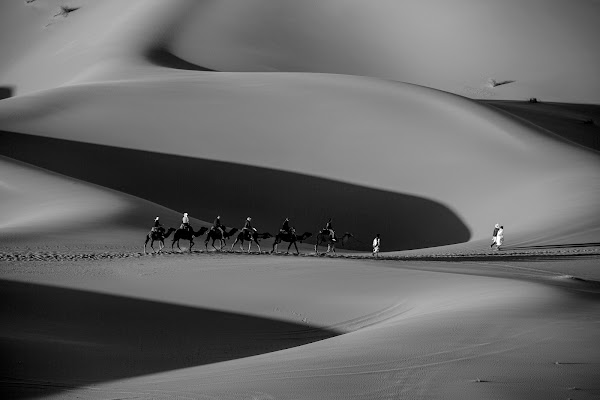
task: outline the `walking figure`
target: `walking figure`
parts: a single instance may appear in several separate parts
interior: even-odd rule
[[[378,254],[380,250],[380,234],[378,233],[374,239],[372,245],[373,245],[373,249],[372,253],[374,257],[378,257]]]
[[[496,240],[497,234],[500,228],[500,225],[496,223],[493,232],[492,239],[492,243],[490,246],[490,248],[494,248],[492,247],[496,244]]]
[[[504,237],[503,233],[504,229],[503,226],[500,226],[498,231],[496,237],[495,243],[497,247],[497,250],[501,250],[501,246],[503,245]]]

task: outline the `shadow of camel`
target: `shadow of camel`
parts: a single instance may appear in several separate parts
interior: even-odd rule
[[[260,231],[278,231],[284,218],[289,217],[296,230],[316,232],[323,228],[328,218],[332,216],[334,229],[339,233],[350,232],[358,239],[349,241],[345,249],[370,251],[371,238],[380,233],[385,251],[422,248],[467,242],[472,234],[456,213],[440,203],[416,196],[371,188],[307,175],[232,163],[91,144],[30,135],[19,134],[0,131],[0,154],[79,179],[143,198],[174,210],[185,211],[204,221],[212,221],[216,215],[221,215],[225,226],[241,228],[247,216],[253,216],[253,222]],[[314,245],[314,236],[306,242]]]
[[[2,354],[0,391],[3,398],[21,398],[42,397],[90,384],[224,361],[285,349],[336,336],[339,332],[265,318],[139,299],[43,285],[0,280],[0,343]]]

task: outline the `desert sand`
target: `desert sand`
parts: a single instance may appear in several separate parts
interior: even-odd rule
[[[597,1],[409,1],[123,0],[7,1],[0,5],[0,335],[2,358],[0,388],[4,398],[384,399],[395,398],[450,399],[599,398],[600,268],[600,58],[595,50],[600,6]],[[162,254],[143,254],[143,241],[156,215],[166,227],[178,228],[183,211],[191,214],[193,228],[208,227],[218,214],[227,227],[240,229],[248,215],[260,231],[275,234],[286,216],[298,231],[314,235],[299,245],[301,256],[286,256],[287,242],[271,255],[273,239],[264,239],[249,255],[228,243],[224,252],[205,247],[203,236],[172,251],[170,237]],[[314,256],[314,237],[330,217],[338,234],[352,234],[326,257]],[[493,224],[506,226],[503,250],[490,249]],[[383,237],[379,261],[370,256],[370,242],[377,232]]]

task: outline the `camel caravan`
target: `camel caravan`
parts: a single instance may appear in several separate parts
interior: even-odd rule
[[[158,215],[154,221],[154,225],[146,236],[144,244],[144,254],[147,254],[147,246],[149,242],[152,253],[160,253],[164,248],[166,239],[171,237],[171,250],[175,251],[175,245],[180,252],[183,252],[179,245],[180,240],[189,241],[189,253],[194,245],[194,239],[206,234],[205,242],[205,248],[207,252],[209,243],[213,249],[220,251],[225,248],[227,239],[236,237],[229,250],[233,251],[237,243],[244,252],[244,243],[248,243],[247,252],[250,254],[252,243],[255,243],[260,254],[261,250],[259,240],[274,238],[271,253],[276,253],[278,245],[283,242],[289,243],[286,251],[288,255],[293,244],[297,254],[301,254],[296,243],[302,242],[313,235],[308,231],[298,236],[294,227],[290,226],[289,218],[285,219],[281,228],[277,234],[273,235],[267,232],[259,233],[257,229],[252,226],[252,218],[248,216],[241,230],[234,228],[227,229],[221,222],[218,215],[211,227],[202,227],[196,232],[190,224],[188,213],[184,213],[181,226],[177,229],[171,227],[167,229],[161,224]],[[327,245],[326,253],[335,252],[335,244],[339,241],[343,241],[354,236],[347,232],[339,240],[334,233],[331,217],[324,228],[316,234],[315,253],[319,254],[318,245]],[[154,247],[154,242],[158,242],[158,251]],[[214,246],[219,240],[219,247]]]

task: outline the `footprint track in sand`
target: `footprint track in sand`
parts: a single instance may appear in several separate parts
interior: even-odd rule
[[[381,255],[375,258],[368,254],[341,254],[317,255],[313,253],[301,253],[299,257],[318,257],[382,261],[455,261],[459,262],[472,261],[517,261],[522,260],[527,261],[551,259],[563,259],[585,257],[595,258],[600,257],[600,247],[592,248],[577,248],[554,250],[539,250],[491,252],[448,253],[430,254],[425,253],[417,255]],[[164,251],[160,253],[126,252],[68,252],[46,251],[0,251],[0,261],[11,262],[44,261],[55,261],[106,260],[132,258],[185,256],[206,256],[210,257],[221,256],[242,256],[265,255],[284,257],[291,257],[296,255],[278,254],[273,254],[266,252],[260,252],[245,253],[226,251],[218,252],[206,251],[182,252]]]

